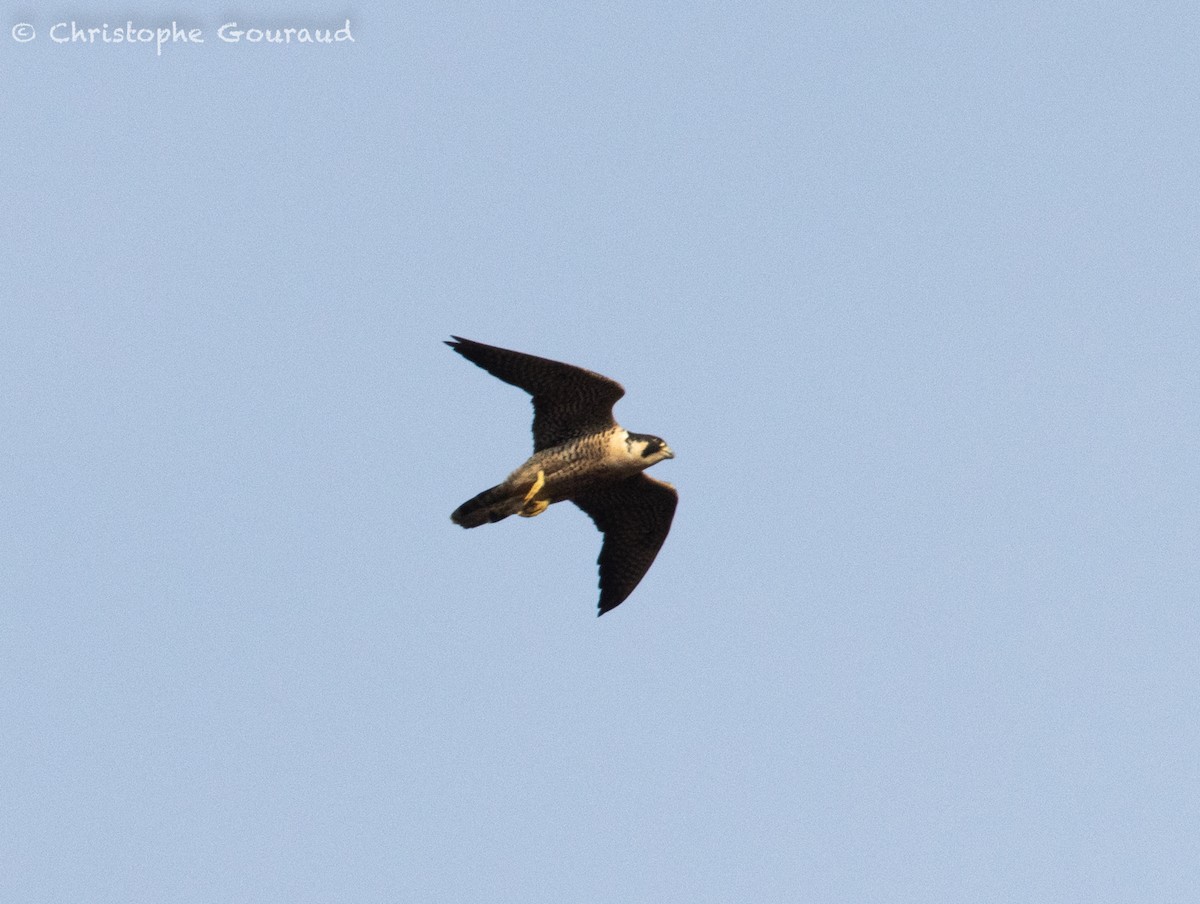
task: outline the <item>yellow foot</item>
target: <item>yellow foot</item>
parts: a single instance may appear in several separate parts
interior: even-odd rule
[[[534,517],[542,513],[551,503],[547,500],[537,500],[526,504],[525,507],[517,513],[523,517]]]
[[[544,471],[539,470],[537,478],[532,486],[523,499],[523,508],[517,513],[523,517],[533,517],[543,512],[551,503],[547,500],[535,500],[536,495],[545,485]]]
[[[523,502],[530,503],[536,495],[545,485],[544,471],[539,470],[537,478],[531,488],[524,497]]]

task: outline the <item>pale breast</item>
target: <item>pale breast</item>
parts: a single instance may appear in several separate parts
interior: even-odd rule
[[[577,439],[537,453],[513,475],[533,480],[540,470],[545,474],[545,495],[554,500],[569,498],[587,487],[628,476],[641,469],[639,461],[630,455],[626,442],[626,431],[617,427],[604,433]]]

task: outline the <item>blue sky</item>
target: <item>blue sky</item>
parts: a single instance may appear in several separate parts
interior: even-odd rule
[[[0,44],[5,172],[0,238],[0,775],[0,899],[18,901],[1186,902],[1200,890],[1198,445],[1200,22],[1192,5],[911,3],[264,5],[252,15],[209,4],[6,8]],[[529,453],[529,402],[442,346],[451,333],[576,363],[622,381],[621,423],[666,438],[678,456],[654,469],[682,498],[672,532],[653,569],[624,606],[595,618],[597,532],[571,505],[466,533],[447,518],[457,504],[501,478]],[[201,28],[204,44],[55,44],[51,26],[126,22]],[[349,18],[355,41],[326,45],[224,44],[220,25],[335,28]]]

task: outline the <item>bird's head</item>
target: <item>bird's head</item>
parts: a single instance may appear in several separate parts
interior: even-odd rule
[[[626,441],[630,452],[645,461],[647,467],[663,460],[673,458],[674,454],[665,441],[658,437],[643,434],[629,433]]]

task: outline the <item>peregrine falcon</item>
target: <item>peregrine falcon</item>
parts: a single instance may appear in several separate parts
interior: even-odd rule
[[[459,354],[501,380],[524,390],[532,395],[534,454],[502,483],[480,493],[457,508],[450,518],[465,529],[499,521],[513,514],[533,518],[553,503],[569,499],[585,512],[604,536],[599,557],[600,616],[619,605],[629,596],[651,566],[669,531],[678,500],[674,487],[643,474],[646,468],[675,455],[659,437],[628,432],[614,421],[612,407],[625,394],[622,386],[609,378],[572,365],[455,337],[446,343]]]

